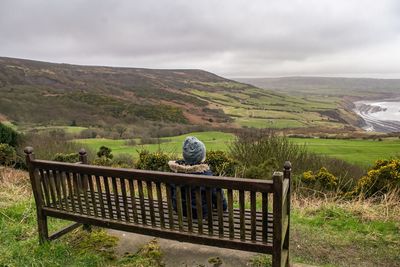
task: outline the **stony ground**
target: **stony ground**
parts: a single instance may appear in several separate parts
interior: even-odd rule
[[[217,266],[230,267],[251,266],[250,261],[259,254],[254,253],[208,246],[187,243],[163,239],[157,239],[163,253],[163,261],[166,265],[166,267],[176,267],[180,266],[191,267],[198,267],[202,266],[207,267]],[[153,237],[114,230],[109,230],[109,233],[114,236],[118,237],[119,241],[116,250],[118,255],[122,256],[126,253],[134,252],[138,250],[153,239]],[[293,267],[306,267],[311,265],[297,264],[292,264]]]

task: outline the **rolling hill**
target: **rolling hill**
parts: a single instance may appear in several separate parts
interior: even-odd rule
[[[279,78],[250,78],[234,79],[240,82],[248,83],[258,87],[278,91],[284,93],[299,95],[321,95],[330,96],[351,97],[367,99],[378,99],[396,97],[400,97],[400,79],[385,79],[363,78],[322,77],[283,77]]]
[[[97,66],[86,66],[50,63],[21,59],[0,57],[0,119],[10,121],[18,125],[71,125],[105,127],[118,123],[127,124],[143,124],[157,122],[163,124],[185,124],[206,125],[212,127],[302,128],[316,127],[341,129],[349,124],[356,124],[358,119],[350,110],[343,106],[340,98],[334,98],[291,96],[272,90],[264,90],[251,85],[230,80],[202,70],[165,70],[134,68],[124,68]]]

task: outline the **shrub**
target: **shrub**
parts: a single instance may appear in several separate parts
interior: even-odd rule
[[[400,187],[400,159],[392,159],[390,160],[377,160],[372,168],[368,171],[367,175],[363,176],[358,182],[355,188],[354,193],[358,194],[362,194],[368,197],[377,194],[382,193],[386,193],[392,190],[399,189]]]
[[[53,158],[52,160],[62,162],[74,163],[79,162],[79,154],[77,153],[70,153],[66,154],[62,153],[57,153]]]
[[[143,150],[139,151],[139,159],[136,164],[136,168],[141,169],[147,170],[164,171],[169,171],[168,160],[169,162],[170,158],[166,153],[160,151],[152,153],[146,150]]]
[[[272,158],[256,166],[251,166],[245,169],[244,170],[244,174],[243,176],[247,178],[258,179],[271,179],[272,177],[273,172],[278,169],[278,165],[276,159]]]
[[[133,146],[137,145],[137,143],[135,139],[129,139],[125,141],[125,145],[129,146]]]
[[[236,166],[238,165],[236,161],[229,157],[228,154],[222,151],[208,151],[205,163],[209,164],[210,168],[214,174],[214,175],[227,176],[234,176],[235,174]]]
[[[301,177],[301,181],[308,185],[308,186],[317,187],[322,190],[330,190],[336,188],[338,185],[338,178],[329,172],[326,167],[321,167],[319,171],[315,172],[311,171],[307,171],[303,173]]]
[[[113,166],[113,160],[104,156],[100,156],[102,157],[99,157],[93,160],[92,164],[95,165],[102,166],[106,166],[110,167]]]
[[[109,148],[105,146],[101,146],[98,152],[97,151],[97,155],[99,158],[104,157],[110,159],[112,159],[113,158],[112,149]]]
[[[303,168],[302,163],[313,157],[306,149],[304,146],[299,146],[293,143],[286,137],[277,135],[272,131],[261,130],[257,131],[252,130],[248,130],[239,134],[238,138],[230,145],[229,149],[231,157],[242,164],[246,168],[253,166],[259,166],[274,157],[277,161],[278,166],[283,166],[284,162],[288,160],[292,162],[294,170],[298,171]]]
[[[10,166],[16,162],[17,156],[15,148],[8,144],[0,144],[0,165]]]
[[[132,168],[134,167],[133,160],[132,156],[128,154],[118,154],[113,158],[113,162],[112,166],[114,167],[127,168]]]
[[[13,147],[16,147],[18,143],[18,138],[19,136],[17,132],[13,129],[12,128],[1,123],[0,124],[0,143],[7,144]]]

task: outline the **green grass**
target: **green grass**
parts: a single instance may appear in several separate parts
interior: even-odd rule
[[[326,139],[312,139],[290,138],[290,140],[298,144],[306,144],[309,150],[319,154],[321,154],[336,158],[342,159],[349,162],[364,166],[372,165],[375,160],[379,159],[388,158],[392,156],[400,155],[400,139],[383,139],[383,141],[363,140],[348,140]]]
[[[160,138],[161,142],[160,144],[154,144],[138,145],[132,146],[126,145],[126,140],[98,139],[77,139],[73,141],[84,144],[95,150],[98,150],[100,146],[106,146],[112,149],[112,153],[116,154],[120,153],[124,153],[132,155],[137,156],[137,151],[143,149],[148,150],[152,152],[156,151],[160,149],[168,153],[175,154],[180,154],[183,141],[188,136],[195,136],[199,139],[205,143],[207,150],[226,150],[228,143],[232,141],[234,137],[233,134],[214,131],[208,132],[195,132],[173,137],[168,137]]]
[[[375,160],[395,156],[400,154],[400,139],[383,139],[383,141],[361,140],[316,139],[309,138],[305,139],[301,138],[289,138],[293,142],[301,145],[306,144],[309,150],[313,152],[344,160],[365,167],[372,165]],[[152,152],[156,151],[160,149],[168,153],[180,155],[183,141],[188,136],[195,136],[204,142],[208,150],[219,150],[226,151],[228,148],[228,144],[234,140],[234,134],[212,131],[210,132],[196,132],[178,136],[161,138],[161,144],[155,144],[139,145],[131,146],[127,145],[125,140],[101,139],[97,138],[91,139],[77,139],[73,141],[86,145],[96,151],[103,145],[111,148],[114,154],[124,153],[137,156],[137,150],[146,149]]]
[[[302,123],[303,122],[297,120],[281,119],[271,119],[251,118],[236,118],[235,120],[240,126],[244,126],[258,128],[273,128],[277,129],[288,128],[294,128],[305,127],[306,125]]]

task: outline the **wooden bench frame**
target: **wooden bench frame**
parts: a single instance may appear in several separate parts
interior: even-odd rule
[[[88,229],[91,225],[187,242],[248,251],[272,254],[272,266],[289,266],[289,242],[291,179],[291,162],[285,163],[283,172],[275,172],[271,180],[259,180],[240,178],[196,175],[116,168],[87,165],[87,154],[82,148],[79,152],[80,164],[75,164],[41,160],[35,160],[32,146],[24,149],[37,211],[38,230],[40,243],[55,239],[82,225]],[[185,196],[188,203],[192,203],[191,193],[181,196],[180,187],[187,187],[196,189],[196,206],[201,207],[200,187],[206,188],[206,198],[209,210],[207,218],[203,220],[201,208],[197,208],[198,219],[193,219],[191,206],[182,207],[181,200]],[[77,222],[49,236],[47,221],[47,216]],[[227,193],[228,211],[222,211],[222,193],[217,193],[218,207],[213,210],[210,194],[212,188],[221,188]],[[172,210],[170,184],[176,185],[177,211]],[[233,207],[235,193],[238,194],[239,209]],[[261,211],[257,211],[257,194],[261,200]],[[250,209],[246,209],[245,196],[250,199]],[[186,207],[187,217],[182,216],[182,211]],[[272,213],[268,204],[272,200]],[[152,196],[155,188],[156,197]]]

